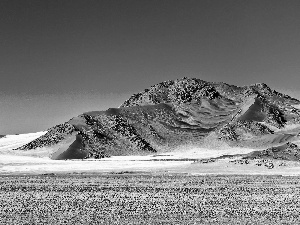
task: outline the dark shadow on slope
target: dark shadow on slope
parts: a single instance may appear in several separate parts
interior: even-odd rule
[[[57,160],[76,159],[82,159],[88,155],[88,152],[83,150],[84,148],[82,144],[82,139],[81,135],[76,135],[76,139],[70,146],[69,143],[67,143],[60,148],[59,149],[59,150],[52,154],[51,159]]]
[[[237,119],[239,120],[250,121],[254,121],[261,122],[265,119],[266,115],[266,114],[262,112],[262,108],[263,108],[261,101],[259,99],[255,99],[254,105],[253,103],[246,112]]]

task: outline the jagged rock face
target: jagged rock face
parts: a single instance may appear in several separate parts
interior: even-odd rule
[[[139,105],[149,104],[168,103],[178,104],[201,101],[201,97],[206,97],[212,99],[219,97],[220,95],[210,83],[198,79],[192,78],[183,78],[173,81],[166,81],[150,87],[150,89],[146,89],[142,92],[133,95],[120,106],[123,107],[129,107]]]
[[[81,157],[86,158],[100,158],[115,155],[138,155],[169,151],[180,146],[192,145],[201,146],[207,135],[215,131],[219,140],[227,142],[235,142],[252,139],[266,135],[274,134],[273,128],[280,129],[289,124],[300,123],[300,110],[292,105],[300,104],[298,100],[272,90],[266,84],[257,84],[249,86],[239,87],[222,83],[212,83],[193,78],[183,78],[172,81],[167,81],[160,83],[133,95],[118,108],[114,108],[103,111],[88,112],[73,118],[67,122],[49,129],[45,135],[19,148],[19,150],[37,149],[42,147],[53,148],[52,159],[60,159]],[[72,151],[77,152],[72,157]]]
[[[253,121],[245,121],[241,120],[243,121],[237,121],[233,123],[229,123],[223,126],[222,128],[218,130],[219,138],[219,139],[229,141],[235,141],[242,140],[248,138],[252,138],[256,136],[259,136],[269,134],[273,134],[274,132],[266,126],[257,122]]]
[[[248,86],[240,87],[223,83],[208,82],[198,79],[185,77],[180,79],[167,81],[151,86],[150,88],[138,93],[134,94],[119,107],[128,107],[147,104],[170,103],[176,104],[181,103],[196,102],[200,101],[204,97],[211,99],[223,97],[234,101],[235,102],[240,102],[250,95],[257,95],[267,99],[269,101],[274,101],[274,99],[290,105],[299,103],[298,100],[286,95],[280,93],[273,90],[264,83],[260,83]]]

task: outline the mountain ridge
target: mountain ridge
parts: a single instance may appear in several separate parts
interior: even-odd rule
[[[42,148],[51,148],[52,154],[49,156],[53,159],[91,158],[101,158],[116,155],[140,155],[165,152],[188,145],[201,146],[208,143],[207,137],[215,137],[210,142],[218,141],[234,146],[240,146],[245,147],[250,146],[260,148],[254,142],[261,137],[262,147],[270,147],[282,144],[283,139],[275,141],[280,136],[277,131],[289,126],[300,124],[300,109],[292,106],[300,104],[299,100],[273,90],[264,83],[260,83],[240,87],[220,82],[208,82],[198,79],[185,77],[175,80],[162,82],[140,92],[134,94],[118,108],[111,108],[105,111],[94,111],[81,114],[62,124],[57,125],[49,129],[46,134],[29,143],[18,148],[15,150],[28,150]],[[290,141],[297,138],[295,134],[285,140]]]

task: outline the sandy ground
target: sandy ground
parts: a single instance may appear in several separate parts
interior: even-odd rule
[[[300,176],[300,163],[292,162],[284,166],[280,166],[281,162],[279,161],[274,163],[275,168],[269,169],[264,166],[257,166],[253,161],[249,164],[236,164],[232,162],[228,159],[223,159],[215,162],[209,163],[205,163],[205,164],[197,162],[184,166],[181,165],[176,167],[170,168],[168,170],[169,173],[187,173],[193,175],[205,175],[209,174],[220,175],[247,175],[245,174],[254,175],[273,175],[294,176]]]
[[[231,148],[214,150],[205,148],[195,148],[183,149],[158,155],[138,156],[117,156],[96,160],[52,160],[47,157],[49,153],[47,149],[33,150],[23,152],[11,150],[20,146],[44,134],[46,132],[39,132],[37,133],[15,135],[9,135],[0,139],[0,174],[37,174],[50,173],[95,172],[121,172],[127,171],[150,172],[168,172],[198,174],[271,174],[294,175],[300,174],[300,164],[291,164],[283,167],[275,166],[272,170],[262,166],[260,167],[254,164],[244,165],[235,164],[226,159],[210,163],[202,163],[196,162],[200,159],[218,157],[224,155],[245,154],[255,150],[254,149],[242,148]]]

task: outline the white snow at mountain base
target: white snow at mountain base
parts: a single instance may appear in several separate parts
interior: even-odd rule
[[[52,160],[47,156],[47,152],[51,152],[51,148],[35,149],[27,151],[21,151],[11,150],[25,144],[45,134],[47,132],[39,132],[35,133],[15,135],[8,135],[0,139],[0,173],[36,173],[61,172],[87,172],[91,171],[96,172],[102,172],[130,170],[134,170],[145,171],[189,165],[193,163],[193,159],[199,159],[217,157],[226,154],[238,154],[251,152],[254,149],[232,149],[214,150],[203,148],[196,148],[178,149],[175,151],[159,155],[137,156],[114,156],[107,158],[95,160],[90,159],[84,160]],[[190,161],[186,161],[186,159],[191,159]]]
[[[42,132],[30,133],[14,135],[7,135],[4,137],[0,139],[0,151],[5,150],[9,150],[20,147],[21,146],[28,143],[41,136],[48,132],[45,131],[40,131]]]

